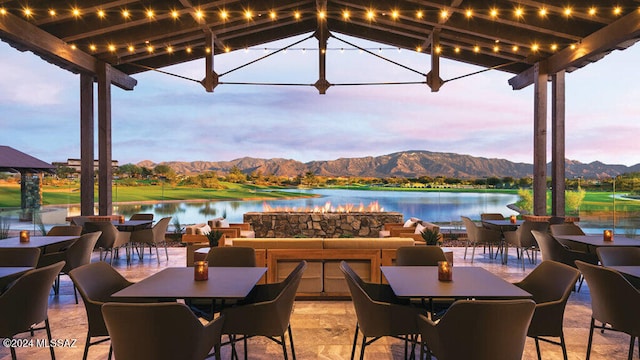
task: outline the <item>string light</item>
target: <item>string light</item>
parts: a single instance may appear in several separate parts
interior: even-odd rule
[[[574,8],[570,6],[550,9],[544,6],[537,8],[526,6],[516,6],[512,8],[514,18],[521,19],[526,18],[528,13],[537,13],[541,18],[546,18],[553,13],[566,17],[580,16],[584,18],[588,16],[593,18],[603,11],[618,16],[625,14],[625,10],[622,6],[611,6],[605,9],[594,6],[581,8]],[[142,11],[132,12],[126,8],[114,9],[96,9],[91,11],[77,7],[72,7],[61,12],[69,11],[71,16],[78,19],[91,13],[101,19],[107,19],[110,12],[120,13],[122,17],[127,20],[142,15],[149,19],[168,17],[175,19],[180,19],[180,12],[175,9],[157,12],[152,8],[146,8]],[[428,11],[443,19],[449,19],[452,15],[452,11],[459,12],[467,18],[472,18],[476,12],[488,14],[491,19],[498,19],[502,13],[506,13],[510,9],[492,7],[483,9],[475,8],[458,9],[444,8]],[[375,21],[376,17],[381,14],[395,20],[399,20],[404,10],[406,14],[411,9],[392,9],[387,12],[381,12],[374,8],[369,8],[363,11],[357,11],[370,22]],[[78,46],[88,48],[92,51],[104,51],[115,52],[119,48],[135,52],[134,44],[69,44],[69,46]],[[27,7],[15,10],[27,18],[48,16],[53,17],[58,16],[60,9],[35,9]],[[209,14],[214,14],[224,21],[238,15],[238,12],[230,12],[225,9],[217,9],[209,12],[201,9],[195,9],[193,14],[195,19],[203,19]],[[574,50],[577,48],[576,44],[541,43],[535,43],[528,47],[531,52],[537,52],[543,50],[555,52],[564,47]],[[273,21],[277,20],[278,16],[274,10],[259,12],[246,8],[240,13],[247,20],[253,20],[256,14],[261,15],[266,13]],[[353,14],[353,10],[345,9],[339,11],[339,15],[345,21],[350,20]],[[451,46],[439,47],[440,52],[450,48],[453,53],[462,52],[462,47],[452,44]],[[519,44],[505,44],[506,48],[515,53],[521,51]],[[413,11],[416,19],[424,19],[427,13],[421,9]],[[324,10],[320,10],[315,13],[319,19],[327,19],[330,15]],[[303,19],[301,11],[292,11],[293,17],[297,20]],[[8,14],[12,10],[0,6],[0,15]],[[500,52],[502,44],[488,47],[495,52]],[[473,52],[480,53],[483,49],[478,45],[473,46]],[[138,48],[154,49],[151,45],[138,44]],[[422,46],[417,46],[413,49],[417,52],[424,52]],[[175,51],[170,43],[166,48],[169,53]],[[190,47],[184,50],[190,53],[195,50]],[[223,48],[225,52],[232,51],[228,48]],[[635,7],[626,11],[636,11]]]

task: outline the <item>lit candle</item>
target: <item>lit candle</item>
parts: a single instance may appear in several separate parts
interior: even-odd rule
[[[438,280],[441,281],[452,281],[452,266],[446,261],[439,261],[438,264]]]
[[[208,261],[198,261],[194,262],[194,280],[199,281],[208,280]]]
[[[25,243],[26,243],[30,241],[30,237],[29,232],[28,230],[22,230],[21,229],[19,239],[20,237],[20,242]]]
[[[612,230],[604,230],[603,235],[603,240],[609,242],[613,241],[613,234]]]
[[[123,215],[120,215],[119,218],[119,223],[122,224],[125,222],[125,219]]]
[[[511,215],[510,218],[510,222],[513,224],[515,224],[517,220],[516,216],[515,215]]]

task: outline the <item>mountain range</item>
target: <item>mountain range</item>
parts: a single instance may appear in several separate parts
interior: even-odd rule
[[[227,174],[234,166],[238,168],[244,173],[260,172],[265,175],[272,174],[279,176],[296,176],[311,172],[316,175],[333,177],[344,176],[367,177],[401,177],[414,178],[422,176],[442,176],[454,178],[511,177],[517,178],[532,177],[533,165],[521,162],[517,163],[504,159],[477,157],[452,153],[443,153],[417,150],[398,152],[386,155],[355,158],[340,158],[335,160],[302,162],[290,159],[277,158],[267,159],[245,157],[229,161],[204,161],[182,162],[176,161],[156,163],[149,160],[142,161],[135,165],[151,168],[161,164],[166,165],[181,174],[193,174],[209,171],[214,171],[221,175]],[[571,160],[565,160],[566,178],[582,177],[587,178],[606,178],[630,172],[640,172],[640,163],[632,166],[606,164],[596,161],[587,164]],[[550,175],[550,164],[547,171]]]

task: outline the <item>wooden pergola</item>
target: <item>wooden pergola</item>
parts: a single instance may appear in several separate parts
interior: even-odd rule
[[[552,215],[564,216],[565,144],[565,74],[602,58],[612,51],[626,49],[640,38],[640,1],[595,2],[593,8],[578,0],[563,3],[529,0],[498,0],[490,2],[477,0],[408,0],[386,1],[302,0],[297,1],[223,0],[195,2],[191,0],[84,0],[73,7],[66,1],[29,1],[0,0],[0,38],[19,50],[33,52],[45,60],[80,75],[81,116],[81,213],[85,215],[93,214],[94,104],[93,84],[97,82],[97,103],[99,178],[99,215],[110,214],[112,205],[111,194],[111,84],[125,90],[133,90],[137,82],[131,75],[197,59],[206,59],[201,82],[206,91],[212,92],[216,86],[225,84],[214,68],[214,54],[238,50],[302,34],[309,34],[318,40],[318,80],[313,85],[323,95],[333,85],[326,77],[327,40],[332,37],[339,39],[341,34],[373,41],[395,47],[430,54],[431,69],[423,81],[434,93],[447,84],[440,77],[440,57],[514,74],[509,83],[515,91],[534,85],[534,155],[534,214],[546,215],[546,162],[548,92],[551,87],[552,197]]]

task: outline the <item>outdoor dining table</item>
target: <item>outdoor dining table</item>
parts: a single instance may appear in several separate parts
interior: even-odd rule
[[[604,241],[603,235],[602,234],[598,235],[556,235],[555,238],[563,240],[570,241],[586,245],[589,253],[595,253],[595,249],[598,247],[609,247],[613,246],[634,247],[640,247],[640,239],[636,239],[625,237],[621,235],[615,234],[612,241]]]
[[[0,266],[0,293],[2,293],[4,288],[14,280],[34,267],[8,267]]]
[[[476,299],[513,299],[532,298],[531,294],[480,267],[453,267],[452,281],[438,281],[438,266],[381,266],[381,270],[390,285],[396,296],[403,298],[433,298]]]
[[[29,242],[20,242],[20,237],[13,237],[1,240],[0,241],[0,248],[26,248],[36,247],[43,248],[47,246],[65,242],[73,240],[80,238],[80,236],[30,236]]]
[[[267,270],[265,267],[208,267],[208,280],[198,281],[194,280],[194,267],[174,267],[164,269],[157,273],[123,289],[113,294],[112,297],[142,298],[168,300],[173,299],[195,299],[199,298],[222,299],[244,299]]]

